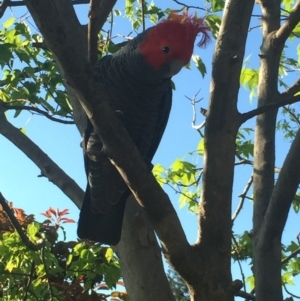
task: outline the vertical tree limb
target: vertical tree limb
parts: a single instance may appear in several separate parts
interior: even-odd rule
[[[291,204],[294,198],[300,183],[300,129],[298,131],[285,160],[280,172],[271,196],[270,204],[268,208],[260,235],[262,236],[263,242],[261,243],[267,244],[273,241],[274,238],[281,238],[282,233],[285,226],[289,210],[290,210]]]
[[[265,219],[274,186],[275,154],[275,137],[277,109],[258,115],[256,120],[254,150],[254,172],[253,176],[254,198],[253,231],[253,240],[254,274],[256,281],[256,295],[258,301],[267,300],[279,301],[283,299],[281,288],[281,242],[279,237],[263,242],[263,236],[260,232]],[[280,97],[277,87],[279,64],[283,45],[275,47],[273,42],[276,31],[280,28],[280,0],[261,0],[262,18],[262,26],[263,40],[261,48],[260,61],[260,68],[258,88],[258,107],[265,106],[273,102],[279,101]],[[267,248],[263,247],[268,243]]]
[[[220,300],[218,296],[223,292],[223,300],[234,300],[228,289],[231,282],[230,266],[231,262],[231,206],[236,136],[239,126],[238,122],[240,115],[237,110],[237,100],[239,88],[240,71],[242,66],[249,25],[254,3],[254,0],[242,1],[230,0],[225,3],[224,13],[214,53],[211,87],[210,104],[206,121],[205,136],[204,174],[199,219],[199,229],[198,242],[195,247],[205,258],[202,269],[206,272],[202,285],[197,294],[196,300],[207,300],[206,290],[214,291],[209,300]]]

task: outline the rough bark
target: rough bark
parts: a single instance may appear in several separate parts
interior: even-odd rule
[[[295,194],[296,190],[294,181],[299,179],[299,170],[292,173],[297,179],[288,179],[291,183],[287,183],[287,166],[292,169],[291,162],[297,166],[294,149],[298,147],[296,138],[285,162],[285,166],[281,171],[276,185],[274,188],[275,144],[275,136],[277,109],[258,115],[256,122],[254,156],[254,212],[253,219],[254,273],[256,285],[256,300],[260,301],[265,300],[271,300],[278,301],[283,300],[281,286],[281,236],[288,212],[291,203]],[[280,0],[265,0],[260,2],[262,11],[262,22],[263,40],[261,48],[260,61],[260,69],[258,91],[258,106],[262,107],[278,101],[287,95],[279,95],[277,84],[278,82],[278,71],[281,53],[287,38],[300,19],[299,8],[299,0],[296,4],[294,9],[283,25],[280,28]],[[281,200],[278,197],[285,195]]]
[[[78,208],[80,208],[82,203],[83,196],[84,194],[82,190],[73,179],[68,176],[57,164],[50,159],[48,155],[43,152],[38,146],[18,129],[16,128],[7,121],[3,108],[2,108],[0,104],[0,133],[10,141],[18,148],[35,164],[39,167],[41,171],[41,175],[48,178],[48,180],[61,189],[62,192],[71,199]]]

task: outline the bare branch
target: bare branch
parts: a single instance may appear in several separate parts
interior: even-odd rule
[[[193,113],[192,124],[192,128],[196,130],[200,135],[203,139],[204,135],[201,131],[201,130],[205,125],[206,121],[204,120],[200,125],[196,125],[196,120],[197,116],[196,109],[196,103],[198,103],[203,99],[196,100],[196,98],[200,92],[200,90],[192,97],[194,98],[190,98],[186,96],[185,97],[189,100],[190,100],[192,107]]]
[[[187,9],[194,8],[192,9],[197,9],[205,11],[207,10],[198,6],[191,6],[179,1],[175,0],[173,0],[173,2],[177,3],[177,4],[182,6],[186,8]]]
[[[240,124],[242,124],[248,120],[258,115],[277,109],[283,106],[295,103],[299,101],[300,101],[300,95],[296,95],[288,98],[282,97],[279,101],[275,102],[259,107],[258,108],[245,113],[242,113],[240,116]]]
[[[297,25],[300,20],[300,1],[298,0],[296,4],[294,6],[286,20],[282,25],[277,31],[274,38],[274,46],[284,45],[289,36]]]
[[[39,167],[43,176],[47,177],[50,181],[61,189],[75,204],[80,209],[83,198],[83,192],[82,190],[73,179],[72,179],[54,162],[33,142],[25,135],[18,129],[16,128],[8,122],[4,114],[3,108],[0,105],[0,133],[13,143],[15,145],[30,159]]]
[[[35,251],[39,250],[44,247],[45,243],[45,242],[43,239],[41,243],[36,244],[32,243],[23,231],[22,227],[21,226],[13,213],[13,212],[9,206],[8,205],[6,200],[3,196],[1,192],[0,193],[0,203],[7,216],[16,230],[20,236],[23,242],[30,250]]]
[[[59,119],[55,117],[54,117],[47,112],[35,107],[29,106],[13,105],[9,105],[6,103],[0,100],[0,106],[1,104],[3,108],[7,110],[26,110],[31,112],[36,112],[41,115],[42,115],[51,120],[59,123],[66,124],[75,124],[74,121],[71,121]]]
[[[234,236],[234,234],[232,234],[232,239],[234,243],[236,249],[237,255],[237,260],[239,267],[242,278],[241,284],[238,288],[239,291],[243,286],[244,290],[246,290],[245,280],[245,276],[242,268],[240,254],[240,249],[238,244]]]
[[[300,247],[294,251],[288,256],[283,259],[282,259],[281,263],[284,264],[286,263],[291,259],[297,256],[300,252]]]
[[[236,219],[242,208],[248,192],[249,192],[251,186],[253,182],[253,177],[252,175],[247,183],[245,188],[241,195],[238,196],[241,198],[241,199],[239,204],[235,212],[232,217],[232,219],[233,223],[235,219]]]
[[[294,297],[291,299],[288,300],[294,300],[292,299],[294,298],[298,299],[300,299],[300,296],[298,295],[292,294],[294,293],[289,292],[284,282],[283,285],[284,289],[286,292],[287,293],[291,296]]]

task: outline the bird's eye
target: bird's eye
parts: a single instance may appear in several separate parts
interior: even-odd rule
[[[168,53],[170,50],[171,49],[167,46],[164,46],[162,49],[162,50],[164,53]]]

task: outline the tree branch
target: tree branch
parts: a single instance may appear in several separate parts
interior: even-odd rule
[[[15,7],[24,6],[26,5],[24,1],[19,1],[3,0],[1,4],[0,2],[0,17],[1,19],[5,12],[8,7]],[[85,4],[89,3],[89,0],[74,0],[70,2],[72,2],[72,5]]]
[[[1,192],[0,193],[0,203],[7,216],[16,230],[20,236],[23,242],[30,250],[35,251],[39,250],[44,247],[45,243],[45,242],[43,239],[41,243],[36,244],[32,243],[24,232],[21,226],[14,215],[13,211],[11,209],[8,205],[7,202],[3,196]]]
[[[290,35],[299,22],[300,20],[300,1],[298,0],[294,6],[286,20],[277,31],[274,37],[274,46],[283,46]]]
[[[255,301],[256,300],[255,296],[244,291],[240,291],[236,293],[235,296],[237,296],[246,299],[244,300],[248,300]]]
[[[175,3],[184,7],[188,9],[193,8],[193,9],[197,9],[205,11],[207,11],[207,10],[198,6],[191,6],[177,0],[173,0],[174,3],[175,1]]]
[[[287,105],[295,103],[299,101],[300,101],[300,95],[293,96],[288,98],[284,97],[287,95],[283,94],[280,94],[283,96],[279,101],[268,104],[257,108],[248,112],[244,113],[240,115],[240,124],[242,124],[248,120],[258,115],[277,109],[285,105]]]
[[[300,247],[294,251],[288,256],[283,259],[282,259],[281,263],[284,264],[286,263],[291,259],[297,256],[300,252]]]
[[[266,213],[261,233],[263,238],[262,244],[266,246],[270,245],[274,239],[280,239],[285,225],[290,207],[296,193],[300,180],[300,129],[299,129],[288,153],[280,172],[271,197],[270,204]]]
[[[32,112],[37,112],[37,113],[42,115],[51,120],[59,123],[68,124],[75,124],[74,121],[62,120],[52,116],[47,112],[35,107],[29,106],[14,105],[10,105],[0,100],[0,106],[1,104],[3,108],[7,110],[26,110]]]
[[[204,278],[202,291],[199,287],[198,300],[205,300],[204,290],[212,283],[218,283],[218,288],[214,291],[217,297],[217,291],[221,289],[224,295],[223,300],[226,298],[224,292],[228,294],[228,300],[232,299],[233,292],[229,292],[231,277],[229,270],[231,255],[231,241],[232,227],[231,214],[232,192],[236,143],[236,136],[239,126],[238,122],[239,116],[237,109],[238,92],[240,87],[240,71],[242,66],[248,32],[254,1],[227,0],[225,6],[213,56],[211,87],[210,92],[210,99],[205,128],[205,139],[204,166],[201,199],[199,203],[199,228],[197,245],[205,258],[202,264],[202,269],[207,273],[201,277]],[[222,144],[222,152],[217,150]],[[219,298],[210,297],[215,301]],[[222,274],[222,278],[217,276]]]
[[[294,84],[290,86],[287,90],[282,93],[281,92],[281,97],[286,99],[291,97],[295,95],[298,92],[300,92],[300,77]]]
[[[105,146],[109,157],[120,173],[131,190],[137,201],[145,207],[149,218],[162,243],[166,256],[179,265],[189,274],[192,269],[196,272],[200,269],[192,261],[188,264],[182,261],[182,257],[191,252],[191,248],[188,243],[177,215],[168,197],[160,187],[136,147],[122,124],[105,100],[105,94],[102,87],[94,80],[92,68],[86,59],[75,45],[78,41],[76,31],[72,25],[77,23],[77,18],[72,12],[66,19],[64,11],[68,10],[69,0],[26,0],[27,6],[29,10],[46,41],[47,46],[53,51],[64,71],[64,75],[67,81],[77,94],[83,107],[91,121],[97,134],[99,135]]]
[[[244,190],[241,195],[237,196],[241,198],[241,199],[237,208],[235,212],[232,217],[232,222],[234,222],[240,212],[242,208],[248,192],[249,191],[251,186],[253,182],[253,176],[251,176],[244,189]]]
[[[50,181],[61,189],[75,204],[79,209],[82,203],[83,197],[83,192],[81,188],[77,185],[75,181],[68,176],[64,171],[43,152],[40,148],[18,129],[16,128],[8,122],[4,114],[3,108],[0,105],[0,133],[13,143],[16,146],[30,159],[40,168],[42,175],[47,177]]]
[[[107,17],[112,10],[117,0],[91,0],[90,3],[89,19],[88,30],[88,61],[94,66],[98,59],[98,47],[97,49],[98,34],[101,29],[106,21]]]
[[[97,15],[98,10],[97,9],[100,5],[101,0],[90,0],[90,8],[88,16],[89,16],[88,33],[88,61],[89,61],[91,65],[95,65],[98,59],[98,50],[97,45],[99,28],[98,30],[97,25],[96,21],[98,20]]]

